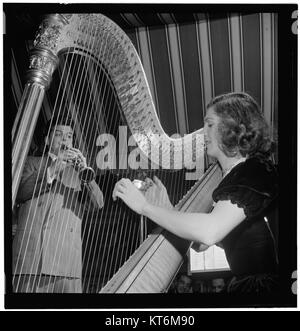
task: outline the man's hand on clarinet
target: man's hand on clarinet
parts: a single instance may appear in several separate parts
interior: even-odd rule
[[[86,158],[85,158],[80,150],[72,147],[65,151],[68,152],[67,157],[69,157],[68,161],[71,162],[76,162],[76,165],[83,168],[87,167],[87,163]]]

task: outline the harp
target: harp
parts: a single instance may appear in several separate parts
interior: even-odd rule
[[[137,145],[142,157],[153,165],[155,169],[170,169],[175,178],[183,168],[188,168],[200,163],[202,175],[193,187],[184,187],[176,184],[176,190],[186,194],[175,207],[180,210],[194,212],[206,212],[212,207],[211,194],[222,176],[218,165],[213,165],[204,174],[204,146],[202,129],[180,138],[170,138],[164,131],[157,116],[143,68],[137,53],[129,38],[113,21],[101,14],[66,14],[47,16],[39,28],[31,55],[26,85],[14,126],[12,158],[12,203],[14,207],[23,169],[44,97],[56,72],[60,72],[61,82],[56,93],[61,93],[60,85],[68,97],[61,94],[57,100],[62,100],[75,122],[75,134],[80,137],[78,144],[81,150],[85,151],[89,162],[99,176],[106,172],[107,168],[101,168],[96,147],[102,144],[102,134],[107,128],[107,122],[114,123],[121,122],[126,123]],[[100,264],[101,274],[95,291],[102,293],[153,292],[165,292],[182,264],[184,256],[191,244],[159,228],[155,228],[145,239],[138,248],[136,244],[127,245],[121,242],[122,232],[119,228],[126,227],[124,218],[136,218],[136,222],[130,222],[130,227],[141,225],[131,232],[139,234],[143,223],[139,223],[138,216],[128,211],[124,212],[108,203],[109,209],[101,215],[97,213],[90,216],[98,221],[110,216],[123,221],[122,225],[114,224],[111,228],[106,223],[99,231],[91,226],[84,231],[86,235],[91,234],[96,248],[99,241],[104,243],[97,251],[88,247],[83,255],[89,257],[86,268],[93,268],[93,264]],[[117,177],[127,172],[110,171],[103,181],[105,187],[111,187]],[[87,91],[82,78],[82,68],[94,75]],[[116,145],[107,138],[107,143],[111,150],[115,150]],[[100,98],[91,102],[100,94],[107,95],[106,103]],[[132,178],[140,176],[140,172],[136,169],[130,174]],[[75,60],[72,70],[68,66],[69,57]],[[123,256],[111,257],[113,253],[120,249]],[[106,201],[112,196],[107,189],[104,193]],[[108,251],[100,251],[107,243],[112,248]],[[95,262],[95,255],[103,255],[104,259]],[[118,158],[118,165],[124,161],[123,154]],[[85,104],[80,100],[86,100],[88,107],[83,111]],[[70,86],[67,79],[72,74]],[[117,126],[112,125],[114,134]],[[82,132],[90,132],[90,137]],[[116,164],[114,158],[110,164]],[[93,138],[91,132],[97,133]],[[76,89],[82,91],[76,94]]]

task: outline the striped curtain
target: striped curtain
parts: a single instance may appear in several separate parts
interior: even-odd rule
[[[203,126],[203,119],[205,115],[205,105],[215,96],[223,93],[243,91],[252,95],[261,106],[268,122],[273,128],[277,128],[277,15],[272,13],[261,13],[246,15],[232,13],[225,15],[193,14],[194,22],[181,24],[174,23],[175,19],[172,14],[160,14],[160,20],[164,20],[165,26],[145,27],[139,27],[128,33],[138,52],[144,67],[158,115],[164,128],[168,134],[178,133],[182,135],[198,129]],[[128,20],[137,19],[131,14],[125,14]]]

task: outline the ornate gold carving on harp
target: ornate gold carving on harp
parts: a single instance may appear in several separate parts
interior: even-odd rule
[[[203,163],[203,134],[201,129],[182,138],[172,139],[164,132],[156,113],[143,68],[135,48],[126,34],[111,20],[100,14],[66,14],[64,15],[49,15],[41,25],[34,43],[35,48],[31,55],[27,81],[19,109],[20,121],[15,124],[17,134],[13,138],[12,167],[12,203],[14,204],[23,168],[46,89],[48,88],[54,71],[58,64],[58,56],[66,51],[80,54],[95,59],[104,68],[112,83],[127,124],[141,151],[154,163],[164,168],[175,169],[181,169],[183,162],[183,151],[192,151],[184,154],[184,167],[189,167],[196,162]],[[124,271],[124,266],[102,291],[147,292],[160,292],[166,290],[174,274],[178,270],[184,254],[189,245],[183,244],[181,240],[174,240],[174,236],[158,230],[162,233],[151,235],[126,264],[134,267],[132,272]],[[164,282],[159,278],[158,286],[151,286],[147,288],[136,284],[132,279],[138,279],[138,275],[144,275],[141,279],[145,280],[149,270],[137,263],[137,256],[143,255],[142,260],[145,261],[145,255],[149,256],[149,249],[164,254],[157,260],[165,261],[164,256],[175,260],[173,266],[167,269],[167,274],[162,271]],[[208,210],[212,200],[207,199],[220,176],[216,167],[200,181],[182,203],[184,210],[198,210],[199,205],[201,210]],[[173,248],[166,253],[155,248],[163,248],[162,243]],[[124,274],[128,275],[127,285],[120,285],[120,279],[124,280]],[[179,248],[181,258],[179,258],[175,242],[186,249]],[[99,47],[99,40],[105,40],[105,47]],[[147,282],[155,283],[154,273]],[[199,196],[204,202],[199,204]],[[188,206],[197,205],[197,209]],[[118,284],[116,290],[112,284]],[[145,275],[140,271],[146,270]],[[134,285],[128,287],[129,282]],[[201,191],[206,193],[201,196]]]

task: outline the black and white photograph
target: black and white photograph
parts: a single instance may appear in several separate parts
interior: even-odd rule
[[[4,273],[4,310],[67,309],[210,309],[297,309],[297,177],[298,3],[276,4],[126,3],[7,3],[3,2],[3,65]],[[200,323],[174,313],[167,323]],[[103,320],[103,326],[123,326],[116,312],[112,319]],[[138,328],[145,320],[133,319]]]

